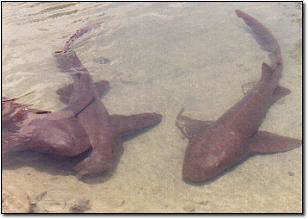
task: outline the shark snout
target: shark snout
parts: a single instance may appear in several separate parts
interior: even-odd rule
[[[193,182],[198,183],[207,181],[216,176],[219,171],[216,165],[208,165],[201,160],[185,160],[183,166],[183,180],[189,182]]]

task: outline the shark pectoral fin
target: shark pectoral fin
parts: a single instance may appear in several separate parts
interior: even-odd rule
[[[252,153],[255,154],[269,154],[274,153],[285,152],[301,146],[302,142],[302,141],[297,139],[281,136],[264,131],[258,131],[251,139],[249,143],[249,147]]]
[[[214,122],[212,121],[204,121],[192,119],[186,116],[179,115],[177,118],[176,123],[176,125],[180,130],[185,137],[189,139],[193,138],[193,137],[198,135],[200,132],[205,130],[209,126]]]
[[[67,104],[68,104],[73,90],[73,84],[69,84],[65,86],[61,88],[60,88],[56,91],[59,96],[61,102]],[[94,85],[97,93],[100,98],[109,88],[109,82],[105,80],[100,80],[102,81],[95,82]]]
[[[139,114],[127,116],[121,115],[110,115],[109,120],[112,125],[115,129],[117,133],[123,136],[124,136],[136,133],[142,130],[142,129],[151,127],[157,124],[161,121],[162,117],[160,114],[152,113],[142,113],[144,114]]]
[[[274,90],[273,95],[273,102],[275,102],[281,98],[291,93],[291,91],[287,88],[280,86],[276,86],[278,87]]]

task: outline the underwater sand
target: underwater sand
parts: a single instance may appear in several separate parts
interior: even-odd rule
[[[56,111],[64,107],[57,97],[56,90],[71,81],[70,77],[58,71],[52,52],[62,48],[64,43],[77,29],[98,21],[103,21],[102,27],[89,34],[75,45],[76,52],[95,80],[109,80],[112,87],[102,100],[110,113],[125,114],[155,112],[163,114],[163,120],[159,125],[124,143],[124,151],[115,171],[111,174],[80,181],[72,170],[73,160],[28,152],[19,153],[10,164],[4,165],[2,173],[2,201],[3,212],[180,212],[302,212],[302,149],[298,148],[285,153],[253,157],[210,183],[197,186],[184,183],[181,176],[183,158],[187,142],[175,126],[175,117],[184,106],[186,115],[203,120],[215,120],[243,96],[242,85],[259,80],[262,62],[268,61],[266,52],[262,51],[249,33],[243,21],[235,15],[234,10],[240,9],[256,18],[271,30],[280,43],[284,60],[284,69],[281,84],[291,90],[291,94],[283,98],[271,107],[260,129],[295,138],[302,139],[302,59],[301,55],[302,41],[302,20],[301,3],[102,3],[42,3],[3,3],[3,23],[2,96],[14,97],[33,91],[31,95],[21,98],[20,103],[32,104],[33,108]]]

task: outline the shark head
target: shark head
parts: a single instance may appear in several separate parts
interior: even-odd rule
[[[206,132],[196,138],[191,140],[186,152],[184,161],[183,166],[183,180],[191,182],[204,182],[209,180],[220,174],[229,167],[235,164],[243,158],[248,153],[239,135],[236,133],[223,126],[215,126],[217,127],[212,127],[206,130]]]

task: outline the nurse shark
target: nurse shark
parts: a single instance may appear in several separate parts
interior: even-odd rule
[[[30,150],[38,152],[70,157],[79,155],[86,151],[90,151],[89,156],[77,164],[73,169],[81,176],[96,175],[110,170],[114,167],[124,139],[123,137],[157,125],[161,121],[162,115],[155,113],[146,113],[131,115],[110,115],[101,100],[101,96],[109,89],[109,82],[104,80],[98,82],[94,82],[88,70],[84,67],[73,49],[73,43],[83,35],[98,25],[92,25],[78,30],[66,43],[63,50],[57,51],[54,54],[57,63],[60,70],[72,76],[74,82],[62,88],[57,91],[61,101],[67,104],[67,107],[60,111],[54,112],[33,109],[28,106],[16,103],[17,98],[10,99],[6,98],[2,99],[2,123],[7,130],[3,135],[2,144],[2,155],[5,159],[9,153],[24,150]]]
[[[272,33],[265,26],[249,15],[240,10],[236,10],[237,17],[242,18],[249,28],[251,33],[263,50],[269,52],[270,64],[263,63],[261,70],[261,78],[251,90],[238,102],[228,110],[216,121],[202,121],[193,119],[182,115],[183,109],[177,117],[176,125],[184,135],[189,139],[189,143],[185,153],[183,168],[183,180],[190,182],[205,182],[213,179],[251,156],[258,154],[267,154],[283,152],[291,150],[301,145],[301,140],[277,135],[266,131],[258,131],[258,130],[270,107],[280,98],[289,94],[290,90],[279,85],[279,80],[282,74],[283,62],[279,45]]]

